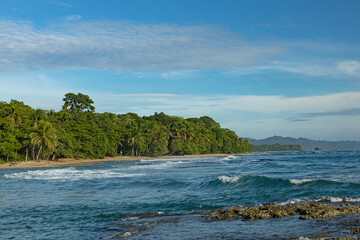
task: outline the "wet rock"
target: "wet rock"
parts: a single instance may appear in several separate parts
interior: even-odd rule
[[[245,221],[250,221],[258,219],[275,218],[281,218],[293,215],[300,215],[299,219],[305,220],[321,218],[328,218],[340,215],[356,213],[360,213],[360,207],[357,205],[348,204],[336,205],[324,204],[312,203],[307,204],[292,204],[281,206],[273,204],[265,205],[258,207],[248,207],[244,208],[238,207],[233,207],[226,209],[219,209],[211,211],[206,217],[210,220],[232,220],[240,218]]]
[[[360,228],[353,228],[347,233],[350,234],[360,234]]]

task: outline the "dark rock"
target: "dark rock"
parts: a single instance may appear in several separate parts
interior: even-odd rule
[[[258,219],[275,218],[281,218],[293,215],[300,215],[299,219],[305,220],[321,218],[329,218],[334,216],[347,214],[360,213],[360,206],[353,204],[348,204],[336,205],[324,204],[310,203],[308,204],[292,204],[281,206],[273,204],[265,205],[258,207],[247,207],[243,208],[239,207],[233,207],[226,209],[220,209],[214,210],[210,212],[206,215],[209,220],[232,220],[240,218],[245,221],[250,221]]]

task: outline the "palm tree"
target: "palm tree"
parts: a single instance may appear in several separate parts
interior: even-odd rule
[[[11,112],[9,116],[10,118],[11,126],[14,127],[20,127],[22,122],[22,118],[21,117],[18,113],[16,109],[12,106],[11,107]]]
[[[46,114],[45,110],[40,109],[36,109],[35,112],[33,112],[30,117],[30,118],[32,121],[34,125],[35,126],[40,124],[40,121],[46,119]]]
[[[34,146],[38,146],[38,152],[36,156],[36,161],[39,161],[39,157],[44,146],[45,147],[49,149],[53,149],[56,147],[57,143],[56,133],[55,129],[50,122],[40,120],[38,124],[37,126],[36,124],[34,131],[30,135],[31,142]]]
[[[128,139],[127,143],[132,147],[132,156],[136,155],[139,156],[140,156],[140,150],[137,150],[141,148],[141,147],[145,142],[145,140],[142,133],[137,133],[136,135]],[[136,148],[136,153],[135,151]]]

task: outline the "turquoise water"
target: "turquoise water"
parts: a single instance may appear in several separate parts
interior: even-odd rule
[[[253,205],[263,203],[275,203],[282,204],[307,201],[356,202],[360,201],[360,151],[344,151],[342,152],[317,152],[269,153],[242,156],[236,155],[225,157],[163,159],[98,163],[90,166],[40,169],[22,169],[0,170],[0,239],[110,239],[114,237],[133,239],[201,239],[206,237],[216,239],[245,239],[278,238],[274,235],[269,235],[269,230],[278,225],[278,232],[283,232],[281,237],[291,238],[304,236],[304,232],[312,233],[314,222],[306,221],[301,226],[288,219],[264,220],[248,223],[235,221],[215,222],[207,222],[200,216],[204,210],[233,205]],[[281,230],[285,226],[292,229],[291,234]]]

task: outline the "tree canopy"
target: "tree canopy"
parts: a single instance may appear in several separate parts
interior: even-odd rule
[[[151,156],[174,155],[220,153],[236,153],[249,151],[249,142],[240,138],[231,130],[222,128],[218,123],[208,116],[186,119],[176,116],[170,116],[163,113],[155,113],[154,115],[141,117],[134,113],[119,114],[109,113],[94,113],[93,101],[86,95],[69,93],[65,95],[63,109],[58,112],[51,110],[34,109],[14,99],[10,103],[0,102],[0,160],[7,161],[14,161],[25,160],[32,157],[33,160],[59,158],[63,157],[72,158],[103,158],[109,156]]]
[[[90,112],[94,112],[95,108],[92,104],[94,104],[93,100],[91,100],[89,96],[80,93],[76,94],[72,93],[67,93],[63,99],[64,103],[63,108],[63,110],[68,111],[70,111],[72,113],[78,113],[86,110]]]

